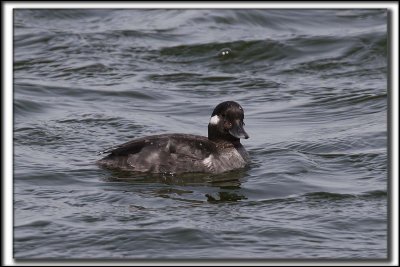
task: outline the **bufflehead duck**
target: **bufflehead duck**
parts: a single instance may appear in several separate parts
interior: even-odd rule
[[[208,126],[208,138],[202,136],[186,134],[165,134],[143,137],[108,149],[102,152],[110,154],[97,162],[100,166],[115,169],[142,172],[175,174],[195,172],[196,173],[211,173],[215,174],[245,167],[249,162],[249,156],[247,152],[240,142],[241,137],[245,139],[249,138],[243,127],[244,112],[242,107],[237,103],[233,101],[225,101],[216,106],[211,116]]]

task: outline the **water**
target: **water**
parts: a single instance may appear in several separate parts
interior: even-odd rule
[[[40,258],[183,259],[245,258],[250,259],[385,259],[387,255],[387,10],[121,10],[14,10],[14,256],[18,259]],[[252,163],[248,169],[216,176],[155,176],[113,172],[98,168],[94,163],[99,158],[98,151],[146,135],[174,132],[207,135],[207,126],[213,107],[225,100],[237,101],[244,107],[246,128],[251,138],[242,142],[251,155]],[[231,48],[231,54],[221,54]]]

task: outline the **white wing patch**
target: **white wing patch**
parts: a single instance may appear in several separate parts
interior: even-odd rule
[[[215,116],[211,117],[210,122],[210,124],[215,125],[217,125],[219,123],[220,119],[218,115],[213,115]]]
[[[214,158],[212,154],[209,155],[211,156],[209,156],[202,161],[205,166],[209,168],[211,168],[213,162],[213,158]]]

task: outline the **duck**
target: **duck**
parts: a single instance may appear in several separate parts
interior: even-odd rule
[[[192,173],[198,173],[217,174],[244,168],[249,165],[250,159],[249,154],[240,142],[241,139],[246,139],[250,138],[244,128],[244,110],[236,101],[224,101],[216,106],[211,115],[208,126],[208,137],[193,134],[175,133],[162,134],[142,137],[110,148],[100,152],[107,155],[96,162],[99,166],[110,169],[146,173],[173,174]]]

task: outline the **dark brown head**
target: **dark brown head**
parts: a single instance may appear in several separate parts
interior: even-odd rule
[[[249,137],[243,128],[244,124],[243,120],[244,118],[244,112],[242,107],[237,103],[233,101],[226,101],[217,105],[212,114],[208,127],[208,138],[211,140],[224,140],[232,142],[240,142],[240,138],[248,139]]]

